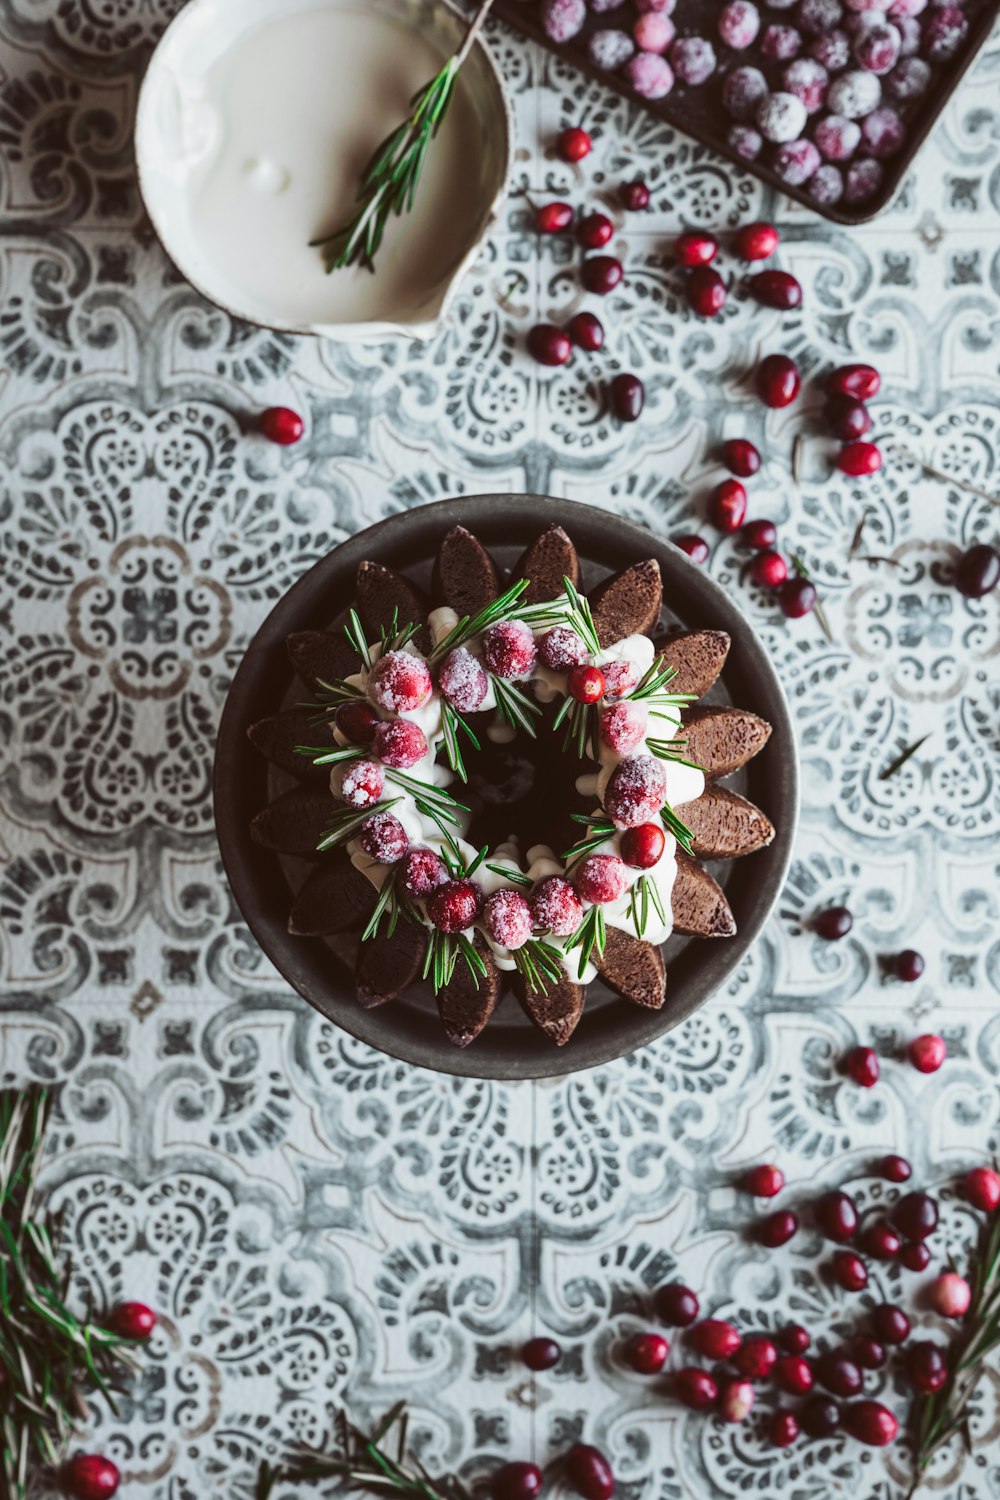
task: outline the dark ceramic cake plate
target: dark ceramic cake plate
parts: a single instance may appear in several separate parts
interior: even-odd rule
[[[603,510],[551,497],[495,495],[445,501],[399,514],[351,538],[310,569],[276,606],[255,636],[234,679],[220,725],[214,775],[215,816],[222,856],[233,892],[255,939],[286,980],[336,1025],[375,1048],[408,1062],[453,1074],[510,1080],[556,1076],[606,1062],[638,1049],[683,1020],[729,980],[763,925],[780,892],[790,858],[798,806],[797,763],[791,720],[781,687],[764,648],[734,601],[677,548]],[[560,1050],[530,1023],[510,993],[480,1038],[464,1051],[447,1042],[429,988],[416,986],[380,1009],[364,1010],[354,1000],[353,965],[343,939],[296,938],[287,933],[288,908],[309,867],[304,861],[282,858],[252,842],[247,829],[254,815],[292,782],[265,762],[246,738],[247,726],[303,698],[288,664],[284,640],[294,631],[326,628],[340,620],[353,599],[358,563],[370,558],[428,585],[438,544],[455,523],[477,534],[503,567],[512,565],[528,543],[550,524],[563,525],[577,546],[587,590],[608,574],[645,557],[656,557],[663,574],[666,624],[726,630],[733,639],[726,669],[706,701],[732,701],[771,722],[774,731],[766,748],[745,770],[736,785],[767,814],[778,832],[771,846],[742,860],[711,868],[725,890],[739,928],[735,937],[716,941],[673,937],[664,949],[668,969],[667,1002],[661,1011],[644,1010],[614,995],[598,980],[589,986],[585,1014],[570,1041]],[[566,759],[566,778],[576,775],[575,762]]]

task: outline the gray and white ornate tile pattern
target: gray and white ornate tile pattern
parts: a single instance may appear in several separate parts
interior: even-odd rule
[[[346,349],[239,325],[182,282],[152,237],[135,189],[130,131],[138,76],[174,0],[0,0],[0,1075],[63,1086],[47,1179],[80,1279],[104,1298],[143,1297],[163,1313],[146,1372],[116,1418],[95,1410],[92,1439],[120,1463],[129,1500],[250,1496],[257,1463],[297,1437],[319,1442],[337,1402],[361,1420],[406,1395],[426,1465],[478,1474],[505,1457],[548,1458],[580,1433],[608,1450],[629,1498],[899,1496],[904,1460],[835,1441],[767,1451],[755,1434],[686,1413],[621,1367],[618,1343],[646,1317],[649,1289],[677,1273],[750,1325],[797,1317],[819,1332],[845,1329],[846,1310],[820,1278],[810,1235],[767,1257],[744,1233],[749,1211],[730,1185],[747,1162],[780,1158],[795,1198],[850,1178],[869,1197],[887,1189],[863,1175],[873,1154],[905,1150],[923,1182],[940,1182],[999,1146],[998,596],[967,602],[946,581],[957,548],[997,536],[997,510],[913,461],[1000,494],[1000,34],[977,62],[894,207],[875,224],[849,233],[812,218],[504,30],[490,32],[517,102],[519,185],[581,198],[641,172],[653,187],[655,212],[620,227],[629,275],[605,306],[610,353],[554,374],[526,361],[522,334],[539,315],[568,315],[579,296],[566,247],[536,241],[517,195],[459,298],[451,326],[430,345]],[[767,455],[752,501],[800,551],[821,585],[833,642],[812,618],[789,624],[743,583],[734,546],[716,540],[710,571],[738,595],[775,658],[794,706],[805,779],[802,830],[781,908],[725,993],[646,1052],[563,1082],[513,1087],[436,1076],[400,1065],[344,1037],[290,993],[258,953],[223,883],[208,794],[215,728],[234,667],[266,610],[302,571],[350,532],[412,505],[480,489],[543,490],[610,507],[660,534],[691,528],[719,437],[746,431]],[[745,380],[761,350],[784,348],[809,372],[864,354],[885,372],[876,423],[892,460],[874,482],[829,481],[810,396],[793,414],[764,412]],[[782,228],[782,263],[805,283],[805,308],[784,318],[734,298],[717,323],[692,319],[669,266],[668,237],[681,223],[723,227],[766,214]],[[956,1500],[1000,1495],[1000,1420],[992,1387],[976,1407],[976,1457],[935,1467],[930,1488]],[[642,422],[616,426],[600,394],[609,367],[637,370],[649,390]],[[893,1061],[902,1038],[931,1026],[947,1036],[952,1060],[928,1079]],[[307,414],[308,440],[282,451],[252,435],[253,414],[275,402]],[[864,1095],[838,1075],[836,1056],[854,1041],[873,1042],[885,1059],[883,1086]],[[584,115],[598,139],[593,158],[570,169],[547,153],[556,129]],[[530,1333],[553,1332],[566,1352],[555,1373],[531,1378],[511,1352]],[[816,906],[845,898],[857,917],[848,941],[823,946],[804,925]],[[879,959],[906,944],[928,955],[925,977],[910,987],[886,978]],[[848,560],[848,541],[866,511],[869,547],[892,565]],[[924,746],[893,779],[879,779],[891,757],[924,735]],[[954,1246],[969,1232],[955,1205]]]

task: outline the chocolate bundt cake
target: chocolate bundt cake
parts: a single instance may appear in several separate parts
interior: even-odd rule
[[[775,829],[751,801],[716,783],[746,764],[768,741],[770,725],[737,707],[693,706],[714,684],[727,657],[729,637],[712,629],[657,637],[663,592],[657,563],[640,561],[582,596],[576,549],[563,529],[550,527],[527,548],[508,581],[476,536],[456,526],[440,542],[429,599],[408,577],[368,561],[359,568],[356,599],[343,630],[296,633],[286,642],[291,664],[316,701],[251,725],[247,733],[258,750],[297,782],[256,815],[250,831],[259,845],[315,861],[291,905],[289,931],[305,937],[358,933],[355,979],[359,1005],[382,1006],[415,982],[431,984],[447,1038],[461,1048],[475,1041],[509,986],[530,1019],[558,1046],[567,1042],[582,1015],[587,985],[598,973],[612,990],[634,1004],[659,1009],[667,991],[662,945],[672,931],[708,939],[733,935],[736,925],[724,892],[700,861],[746,856],[770,843]]]

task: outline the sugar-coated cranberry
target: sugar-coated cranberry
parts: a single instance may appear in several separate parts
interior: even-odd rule
[[[531,1462],[516,1461],[503,1465],[492,1477],[490,1484],[490,1492],[493,1500],[535,1500],[544,1487],[544,1477],[540,1468]]]
[[[697,534],[687,534],[671,538],[673,544],[688,555],[694,563],[703,564],[708,560],[710,549],[706,540]]]
[[[814,1383],[814,1375],[812,1365],[803,1356],[789,1353],[784,1355],[777,1361],[773,1372],[775,1383],[783,1390],[790,1394],[801,1395],[807,1394],[812,1388]]]
[[[1000,552],[988,544],[975,544],[961,554],[955,568],[954,579],[956,587],[965,597],[980,598],[991,592],[1000,580]]]
[[[560,133],[557,139],[557,152],[563,160],[570,163],[575,163],[589,155],[592,149],[592,141],[588,132],[579,127],[570,127]]]
[[[377,715],[368,704],[360,700],[353,700],[340,705],[336,711],[335,718],[336,729],[352,744],[371,744],[379,721]]]
[[[584,0],[543,0],[542,11],[542,24],[548,38],[554,43],[561,45],[569,41],[580,32],[586,19],[587,10]],[[567,157],[569,161],[576,157]]]
[[[727,74],[723,84],[722,97],[724,108],[733,119],[743,122],[751,121],[760,102],[767,97],[769,91],[767,81],[763,73],[755,67],[745,66],[734,69]]]
[[[593,904],[605,904],[619,899],[626,889],[627,881],[624,863],[616,854],[591,854],[579,863],[574,872],[574,883],[582,899]]]
[[[810,1347],[811,1339],[809,1332],[800,1324],[791,1324],[780,1330],[779,1339],[782,1346],[787,1352],[801,1354]]]
[[[619,194],[622,205],[627,211],[634,212],[644,211],[650,204],[650,192],[646,183],[639,178],[632,182],[622,185]]]
[[[611,1468],[603,1454],[596,1447],[577,1443],[569,1452],[566,1459],[566,1471],[571,1487],[586,1500],[609,1500],[615,1490],[615,1482]]]
[[[893,1442],[898,1433],[899,1424],[893,1413],[880,1403],[873,1400],[866,1399],[850,1403],[844,1411],[842,1419],[844,1427],[853,1438],[869,1446],[882,1447]]]
[[[889,159],[901,150],[905,141],[906,130],[900,115],[890,106],[881,106],[866,116],[861,125],[864,148],[874,158],[881,160]]]
[[[838,73],[848,66],[851,59],[850,39],[845,31],[837,28],[815,38],[809,45],[809,55],[827,69],[830,74]]]
[[[630,58],[625,68],[625,76],[630,86],[641,98],[654,100],[666,97],[673,88],[675,77],[674,70],[664,57],[657,52],[642,50]]]
[[[745,520],[747,509],[747,491],[737,479],[728,479],[721,482],[715,489],[710,500],[708,510],[708,518],[712,524],[725,533],[732,533],[738,530]]]
[[[612,239],[614,231],[613,223],[607,215],[599,212],[593,212],[584,216],[578,223],[576,233],[578,242],[586,249],[600,249]]]
[[[409,769],[428,754],[429,747],[425,735],[418,725],[409,720],[399,719],[379,722],[376,727],[372,745],[373,751],[383,763],[395,769]]]
[[[931,63],[944,63],[954,57],[963,44],[968,33],[969,22],[959,6],[947,5],[931,10],[924,19],[922,34],[922,48],[924,57]]]
[[[537,649],[532,632],[523,621],[507,620],[491,625],[484,633],[482,643],[483,657],[487,670],[495,676],[508,680],[524,678],[529,675],[535,665]]]
[[[839,1428],[841,1419],[840,1409],[836,1403],[828,1397],[817,1394],[812,1396],[804,1403],[799,1412],[802,1428],[809,1437],[816,1439],[827,1438],[833,1435]]]
[[[924,1034],[910,1041],[907,1051],[909,1061],[919,1072],[927,1074],[935,1072],[941,1067],[947,1056],[947,1047],[943,1038],[936,1034]]]
[[[678,38],[671,47],[670,60],[677,78],[688,85],[697,86],[705,82],[716,70],[716,55],[712,44],[704,37],[693,35]]]
[[[787,355],[773,354],[765,357],[756,368],[755,381],[757,393],[764,404],[773,409],[785,408],[795,401],[801,389],[801,377],[795,364]]]
[[[760,50],[762,55],[770,61],[785,62],[795,58],[801,49],[802,43],[801,33],[795,27],[778,23],[771,23],[765,28],[760,40]]]
[[[731,126],[726,138],[729,149],[739,158],[746,161],[755,161],[760,155],[764,145],[764,140],[758,131],[750,126],[740,124]]]
[[[884,178],[884,170],[880,162],[869,156],[851,163],[847,169],[845,184],[845,200],[851,204],[861,204],[867,202],[881,188]]]
[[[765,1379],[771,1374],[778,1360],[778,1350],[773,1340],[765,1335],[752,1335],[744,1340],[740,1348],[733,1357],[732,1362],[739,1373],[747,1379]]]
[[[121,1480],[120,1472],[114,1463],[100,1455],[81,1455],[74,1456],[63,1468],[61,1476],[66,1492],[76,1500],[108,1500],[118,1492]]]
[[[866,1266],[859,1256],[849,1250],[837,1250],[831,1258],[831,1273],[836,1284],[846,1291],[859,1292],[868,1285],[868,1274]]]
[[[720,12],[718,23],[719,35],[724,44],[735,50],[743,50],[752,45],[760,29],[761,20],[758,8],[751,0],[728,0]]]
[[[605,696],[612,699],[620,697],[629,691],[638,682],[638,671],[633,663],[624,659],[615,659],[602,663],[605,678]]]
[[[816,1373],[821,1383],[836,1396],[849,1397],[859,1394],[863,1387],[863,1375],[857,1364],[844,1353],[837,1351],[832,1351],[820,1355],[816,1364]]]
[[[603,348],[605,341],[605,331],[602,323],[594,314],[587,311],[581,311],[572,317],[566,327],[566,331],[573,343],[578,347],[588,352],[597,352]]]
[[[339,779],[339,795],[349,807],[360,808],[371,807],[379,802],[383,794],[385,777],[383,767],[378,761],[362,759],[347,762],[342,769]]]
[[[369,678],[369,690],[372,697],[383,709],[395,713],[407,713],[419,707],[430,695],[433,685],[429,669],[422,659],[402,650],[394,650],[386,653],[375,662]]]
[[[585,288],[590,292],[600,295],[607,295],[621,282],[623,274],[622,263],[616,258],[609,255],[593,255],[584,259],[581,268],[581,279]]]
[[[603,697],[605,690],[605,678],[600,668],[590,664],[583,664],[570,669],[567,682],[567,692],[575,701],[586,704],[594,704]]]
[[[901,37],[896,27],[888,22],[877,20],[865,26],[855,34],[853,44],[854,57],[859,67],[880,76],[889,73],[899,59],[901,47]]]
[[[713,1360],[724,1360],[732,1357],[740,1347],[742,1341],[739,1333],[732,1324],[724,1320],[709,1318],[693,1326],[688,1336],[691,1344],[701,1355]]]
[[[881,86],[878,76],[871,72],[863,70],[855,70],[842,73],[831,82],[828,90],[827,103],[831,112],[854,120],[861,119],[879,105],[881,98]]]
[[[984,1212],[993,1212],[1000,1204],[1000,1173],[991,1168],[979,1166],[966,1173],[963,1182],[965,1197],[972,1207]]]
[[[621,756],[627,756],[636,750],[644,738],[648,725],[648,713],[642,704],[625,701],[606,708],[600,715],[599,731],[602,742]],[[657,825],[643,825],[653,827]]]
[[[864,441],[850,442],[841,449],[835,460],[836,466],[842,473],[853,478],[867,477],[877,473],[882,466],[882,454],[875,444]]]
[[[691,1409],[698,1411],[705,1410],[712,1406],[718,1398],[718,1387],[716,1381],[705,1371],[697,1367],[682,1367],[673,1374],[673,1393],[682,1404]]]
[[[686,284],[687,299],[693,311],[702,317],[715,317],[721,312],[728,298],[728,292],[725,281],[712,266],[699,266],[690,272]]]
[[[754,117],[758,129],[765,140],[778,144],[801,138],[808,119],[806,107],[798,97],[786,91],[778,91],[770,94],[757,105]]]
[[[676,35],[676,26],[672,19],[661,13],[649,12],[638,16],[633,25],[632,34],[636,45],[644,52],[663,54],[668,50]]]
[[[549,367],[560,367],[566,365],[571,357],[572,349],[570,339],[563,330],[551,324],[541,323],[533,326],[527,336],[527,349],[536,362]]]
[[[816,1204],[815,1213],[817,1224],[826,1237],[838,1243],[845,1243],[854,1237],[858,1226],[858,1214],[853,1199],[841,1190],[833,1190],[821,1195]]]
[[[835,395],[828,399],[824,411],[824,419],[828,429],[832,435],[846,442],[854,441],[863,437],[871,429],[872,419],[864,403],[851,396]]]
[[[901,1183],[909,1180],[912,1174],[912,1169],[908,1159],[896,1154],[889,1154],[881,1158],[877,1166],[878,1173],[886,1180],[895,1183]]]
[[[860,1087],[871,1088],[878,1082],[880,1071],[878,1056],[872,1048],[864,1046],[857,1046],[848,1052],[845,1059],[845,1068],[850,1078]]]
[[[138,1341],[143,1341],[149,1339],[157,1325],[157,1314],[147,1305],[137,1301],[128,1301],[120,1304],[114,1309],[108,1324],[111,1331],[122,1338]]]
[[[805,138],[801,138],[778,146],[772,158],[772,169],[782,182],[790,186],[804,186],[821,167],[821,155],[813,142]],[[770,295],[782,299],[772,304],[783,308],[798,306],[801,301],[801,288],[797,289],[798,301],[788,300],[796,296],[795,288],[789,283],[782,283],[779,291],[777,283]]]
[[[661,825],[653,823],[647,823],[628,829],[623,833],[620,845],[621,855],[626,864],[634,868],[646,869],[654,867],[660,861],[665,845],[665,835]]]
[[[527,1341],[522,1348],[521,1354],[524,1364],[533,1371],[541,1372],[554,1367],[561,1357],[561,1348],[556,1340],[545,1336],[538,1336]]]
[[[728,1423],[738,1423],[747,1419],[754,1405],[755,1395],[753,1386],[746,1379],[728,1379],[723,1381],[719,1388],[718,1409],[721,1419]]]
[[[301,439],[304,431],[304,423],[302,417],[292,409],[278,406],[269,408],[262,412],[259,419],[260,432],[270,441],[281,446],[293,445]]]
[[[742,543],[749,548],[756,551],[761,551],[773,549],[777,540],[777,529],[773,522],[765,519],[760,519],[746,523],[742,529],[741,536]]]
[[[945,1357],[941,1349],[930,1340],[917,1340],[906,1351],[904,1368],[911,1385],[919,1392],[926,1395],[934,1394],[944,1386],[948,1377],[948,1369]]]
[[[917,1273],[924,1271],[930,1263],[931,1255],[929,1248],[923,1241],[915,1241],[903,1245],[900,1251],[899,1258],[900,1262],[907,1270]]]
[[[900,1237],[892,1227],[883,1223],[873,1223],[866,1227],[862,1235],[861,1244],[863,1251],[876,1260],[889,1261],[898,1257],[901,1247]]]
[[[401,863],[399,877],[406,892],[415,897],[423,897],[448,880],[448,871],[443,861],[437,853],[429,848],[418,846],[407,851]]]
[[[778,1166],[771,1164],[762,1164],[749,1170],[743,1179],[745,1188],[752,1196],[766,1198],[774,1197],[781,1191],[785,1182],[784,1174]]]
[[[869,364],[852,364],[835,368],[826,379],[826,391],[829,396],[842,395],[850,396],[861,401],[869,401],[879,394],[881,380],[878,371]]]
[[[805,616],[815,607],[817,600],[817,590],[810,580],[797,574],[788,578],[780,587],[778,594],[779,605],[786,618],[800,618]]]
[[[799,57],[788,64],[782,75],[783,89],[801,100],[809,114],[813,114],[823,107],[829,82],[829,75],[827,69],[814,59],[807,57]]]
[[[575,631],[565,626],[556,626],[541,637],[538,643],[538,656],[542,663],[551,670],[558,672],[567,672],[573,667],[586,661],[588,653],[585,643]]]
[[[932,78],[932,68],[920,57],[903,55],[895,67],[884,81],[885,90],[898,104],[905,104],[920,97],[926,92]],[[905,32],[901,52],[906,54]]]
[[[620,422],[631,422],[637,420],[643,409],[645,397],[644,385],[640,378],[632,373],[622,372],[613,378],[610,385],[610,398],[612,410]]]
[[[692,230],[682,232],[677,238],[674,245],[674,255],[679,265],[687,269],[710,264],[718,255],[718,244],[713,236],[703,231]]]
[[[532,936],[532,916],[529,903],[519,891],[505,888],[491,893],[483,903],[482,918],[486,932],[497,944],[511,951],[519,950]]]
[[[625,1359],[630,1368],[641,1375],[653,1375],[662,1372],[670,1351],[670,1344],[662,1335],[652,1332],[634,1334],[628,1341],[625,1348]]]
[[[855,1363],[863,1369],[872,1370],[882,1368],[885,1364],[888,1357],[886,1347],[875,1338],[868,1335],[859,1335],[852,1342],[850,1346],[850,1353]]]
[[[639,755],[620,761],[612,773],[604,793],[604,807],[608,816],[618,828],[625,829],[653,820],[663,807],[666,795],[666,776],[663,763],[653,755]]]
[[[687,1327],[694,1323],[700,1312],[699,1300],[693,1291],[681,1283],[674,1282],[664,1285],[657,1290],[654,1299],[654,1305],[657,1315],[664,1324],[673,1327]]]
[[[783,1448],[791,1446],[798,1438],[800,1430],[798,1419],[791,1411],[780,1409],[769,1414],[765,1430],[767,1439],[774,1447]]]
[[[800,0],[797,13],[798,24],[803,31],[813,36],[828,32],[839,24],[843,15],[841,0]]]
[[[537,232],[545,234],[552,234],[566,231],[573,221],[574,211],[570,204],[560,201],[554,201],[538,207],[535,213],[535,225]]]
[[[427,914],[434,926],[446,933],[455,933],[464,931],[471,927],[480,912],[482,903],[482,891],[476,882],[466,878],[450,879],[430,892],[426,902]]]
[[[535,926],[556,936],[569,936],[577,930],[583,918],[583,909],[579,896],[570,882],[561,876],[549,876],[540,883],[529,898]]]
[[[939,1217],[937,1205],[928,1194],[917,1191],[908,1194],[901,1198],[891,1211],[892,1222],[908,1240],[924,1240],[937,1228]]]
[[[828,162],[840,162],[848,160],[852,157],[861,139],[861,128],[856,122],[840,115],[832,114],[817,122],[814,132],[814,139],[821,154]]]
[[[741,478],[751,477],[758,472],[761,466],[760,452],[752,443],[744,438],[726,440],[722,448],[722,461],[731,473]]]
[[[797,1232],[799,1225],[798,1215],[789,1210],[779,1210],[762,1219],[757,1227],[757,1237],[760,1243],[767,1248],[777,1248],[788,1242]]]
[[[787,564],[781,554],[773,550],[757,552],[749,564],[749,575],[752,581],[760,587],[768,589],[774,589],[780,586],[788,576]]]
[[[489,685],[486,674],[479,660],[464,647],[458,647],[449,652],[442,664],[439,674],[439,687],[444,698],[460,713],[477,711],[487,694]]]
[[[600,29],[590,33],[586,43],[589,59],[596,67],[610,71],[616,70],[631,58],[635,50],[635,44],[625,31],[618,29]]]
[[[941,1316],[951,1319],[962,1319],[968,1311],[972,1298],[970,1285],[965,1278],[953,1272],[945,1272],[938,1276],[931,1284],[928,1290],[929,1303],[933,1310]]]
[[[896,977],[905,982],[914,982],[922,976],[925,968],[925,962],[921,954],[914,950],[906,949],[896,955],[893,966]]]
[[[358,833],[358,841],[362,849],[375,862],[382,865],[394,864],[404,856],[408,848],[408,838],[402,824],[390,811],[375,814],[363,822]]]
[[[843,176],[839,168],[830,162],[819,167],[809,182],[808,187],[809,195],[815,203],[824,206],[831,206],[839,202],[843,196],[845,189]]]

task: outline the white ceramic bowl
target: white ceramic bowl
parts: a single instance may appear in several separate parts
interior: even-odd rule
[[[408,92],[425,83],[462,42],[468,22],[439,0],[190,0],[165,31],[153,55],[139,94],[135,135],[140,190],[155,231],[177,268],[201,294],[247,322],[346,341],[372,341],[398,335],[429,337],[437,331],[459,283],[497,216],[505,192],[511,156],[512,116],[504,84],[487,47],[477,39],[459,75],[452,107],[427,159],[413,214],[390,222],[373,274],[357,266],[325,274],[321,253],[308,240],[341,224],[350,208],[363,161],[389,128],[405,117]]]

